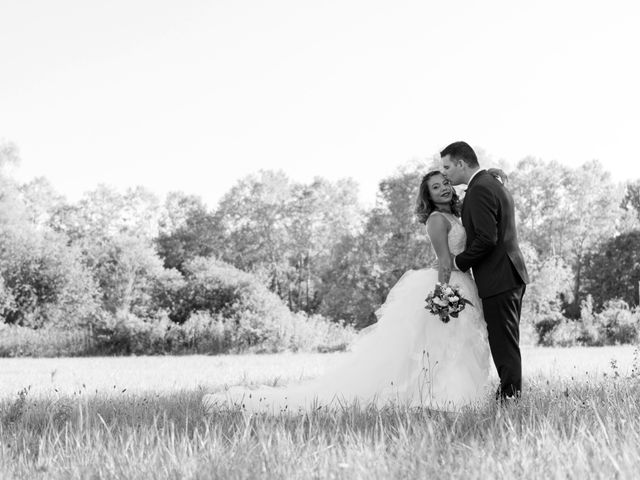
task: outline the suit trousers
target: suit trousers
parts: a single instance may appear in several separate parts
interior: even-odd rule
[[[484,315],[488,330],[488,338],[491,352],[500,380],[500,385],[497,396],[503,399],[509,396],[520,396],[522,379],[521,356],[519,344],[519,329],[522,300],[526,288],[524,284],[515,288],[493,296],[482,299]]]

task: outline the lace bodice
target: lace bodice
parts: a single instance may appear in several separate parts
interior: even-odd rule
[[[442,212],[434,212],[432,215],[438,214],[444,216],[449,221],[451,228],[448,234],[448,246],[450,251],[453,255],[457,255],[461,253],[465,250],[466,240],[466,233],[464,228],[460,219],[454,215]]]

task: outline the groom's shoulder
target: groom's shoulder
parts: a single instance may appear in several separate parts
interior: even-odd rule
[[[482,187],[487,188],[491,190],[505,190],[505,187],[502,181],[492,174],[487,171],[488,170],[484,170],[478,174],[477,181],[474,183]]]
[[[488,183],[495,179],[495,177],[488,172],[490,171],[485,170],[481,170],[477,175],[477,179],[478,183]]]
[[[483,170],[477,174],[476,178],[473,179],[471,187],[490,188],[495,186],[493,181],[495,178],[485,170]]]
[[[489,172],[485,171],[479,173],[476,179],[474,179],[473,184],[468,190],[467,195],[471,194],[472,198],[483,198],[481,197],[502,199],[509,196],[509,193],[502,182]]]

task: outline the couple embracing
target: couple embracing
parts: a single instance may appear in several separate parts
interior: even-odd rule
[[[263,387],[252,390],[240,386],[204,396],[203,402],[208,410],[237,407],[250,411],[281,412],[340,407],[354,404],[383,406],[391,404],[456,411],[468,405],[483,403],[493,395],[490,379],[491,357],[501,381],[494,398],[503,401],[519,398],[522,382],[519,328],[522,300],[529,279],[517,239],[513,199],[499,174],[480,168],[476,154],[466,142],[455,142],[441,151],[442,171],[430,171],[421,180],[415,214],[424,225],[438,260],[438,267],[407,271],[390,291],[385,302],[377,312],[378,322],[362,333],[343,362],[318,378],[281,388]],[[434,314],[432,299],[441,305],[455,299],[455,309]],[[462,204],[452,186],[467,184],[466,193]]]

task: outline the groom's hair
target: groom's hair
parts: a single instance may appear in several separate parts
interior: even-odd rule
[[[440,153],[441,158],[449,155],[451,159],[462,160],[470,167],[478,167],[479,163],[476,154],[470,145],[463,141],[458,141],[449,145],[443,150]]]

